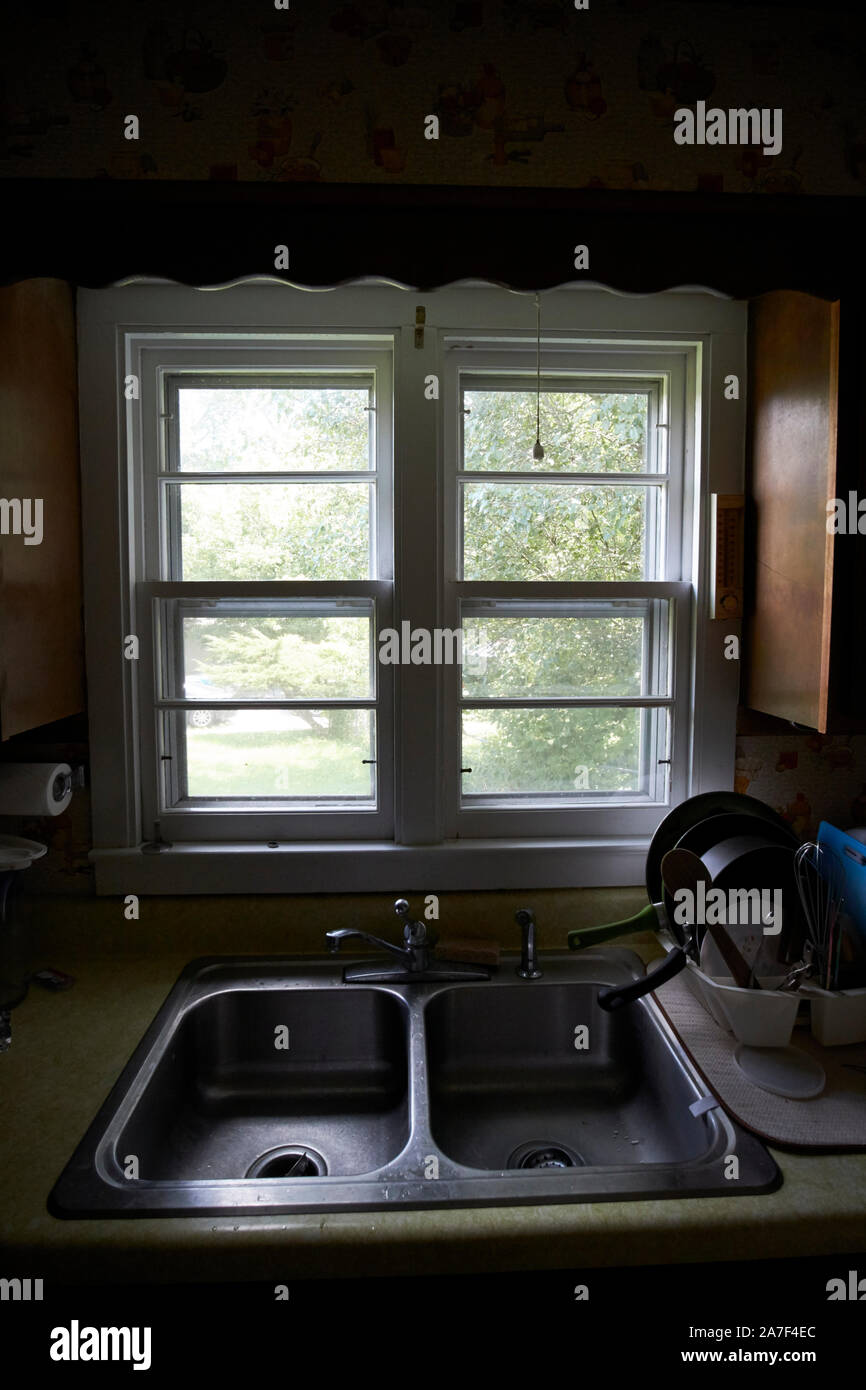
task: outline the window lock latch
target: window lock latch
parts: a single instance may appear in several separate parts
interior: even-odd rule
[[[152,841],[143,843],[141,847],[141,852],[147,854],[155,854],[159,853],[164,849],[173,848],[172,843],[162,838],[160,828],[160,820],[154,820],[154,833]]]

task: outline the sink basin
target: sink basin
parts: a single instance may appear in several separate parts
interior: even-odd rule
[[[431,1133],[441,1150],[457,1163],[481,1169],[690,1163],[698,1159],[707,1146],[708,1132],[688,1111],[694,1097],[687,1072],[675,1065],[669,1041],[649,1010],[630,1007],[611,1014],[596,1005],[597,986],[587,983],[553,983],[541,990],[515,984],[484,994],[483,986],[444,991],[428,1004],[427,1025]],[[556,1151],[561,1157],[543,1163],[546,1151]]]
[[[622,947],[541,956],[542,978],[520,981],[508,954],[488,982],[346,984],[334,960],[256,958],[199,960],[186,967],[49,1195],[49,1209],[59,1217],[249,1214],[612,1200],[754,1193],[777,1188],[781,1174],[762,1144],[713,1106],[702,1081],[651,995],[614,1014],[598,1009],[597,990],[643,974],[640,957]],[[725,1179],[726,1156],[739,1158],[739,1180]]]
[[[192,1006],[184,1015],[119,1136],[119,1152],[138,1156],[140,1179],[228,1179],[242,1176],[275,1148],[262,1176],[278,1175],[274,1166],[292,1157],[291,1148],[311,1149],[310,1164],[318,1175],[356,1175],[381,1168],[402,1151],[409,1137],[407,1010],[402,1000],[384,992],[237,988],[214,993]]]

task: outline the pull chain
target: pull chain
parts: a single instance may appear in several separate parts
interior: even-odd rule
[[[541,351],[540,340],[540,299],[537,292],[535,296],[536,308],[536,422],[536,439],[532,452],[534,461],[541,461],[544,457],[544,450],[540,441],[540,411],[541,379],[540,356]]]

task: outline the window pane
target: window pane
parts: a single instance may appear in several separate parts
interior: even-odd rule
[[[174,519],[174,502],[179,510],[180,545],[173,578],[187,580],[356,580],[370,578],[370,516],[372,501],[370,484],[243,484],[168,484],[170,521]]]
[[[667,600],[634,601],[596,606],[596,615],[538,616],[484,616],[464,614],[463,696],[468,699],[644,696],[669,694]]]
[[[644,797],[650,794],[656,771],[656,759],[667,756],[662,750],[652,757],[651,748],[665,749],[666,711],[616,708],[588,709],[510,708],[463,711],[462,766],[473,769],[461,777],[464,801],[479,795],[545,795],[578,803],[594,793],[618,793]]]
[[[647,470],[648,392],[598,392],[542,390],[540,405],[540,438],[545,452],[542,461],[533,460],[532,451],[536,436],[536,390],[464,390],[464,460],[463,467],[468,470],[484,469],[496,471],[614,472],[639,473]]]
[[[252,387],[242,385],[225,387],[180,386],[178,390],[179,469],[198,471],[346,471],[371,468],[371,395],[369,387]]]
[[[242,710],[192,711],[172,716],[186,746],[186,796],[197,798],[359,799],[374,802],[374,767],[361,760],[374,758],[374,715],[370,709],[309,709],[300,710]]]
[[[467,580],[541,581],[588,580],[609,581],[654,578],[655,560],[650,557],[645,543],[647,510],[657,510],[646,489],[627,485],[597,487],[548,483],[473,483],[463,483],[463,575]]]
[[[179,698],[211,700],[366,698],[374,694],[371,655],[371,618],[367,616],[293,616],[258,614],[251,616],[185,616],[180,628],[182,689],[176,690]]]

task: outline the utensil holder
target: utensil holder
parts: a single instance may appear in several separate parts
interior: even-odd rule
[[[786,1047],[790,1042],[800,1002],[797,993],[779,992],[778,985],[784,980],[784,976],[760,978],[761,990],[737,987],[730,977],[722,978],[708,976],[693,963],[689,961],[685,977],[693,990],[715,1020],[722,1028],[733,1033],[740,1042],[753,1047]]]
[[[845,991],[827,991],[815,985],[806,984],[801,991],[810,1001],[811,1026],[812,1035],[822,1046],[842,1046],[866,1041],[866,987]]]

